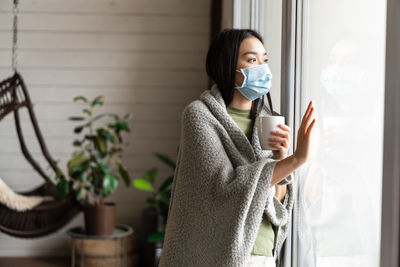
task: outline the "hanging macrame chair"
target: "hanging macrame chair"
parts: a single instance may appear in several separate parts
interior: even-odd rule
[[[22,108],[26,108],[42,153],[45,159],[55,173],[62,173],[48,151],[39,127],[27,89],[23,80],[16,68],[17,26],[18,0],[14,0],[14,17],[13,30],[12,65],[14,73],[11,77],[7,78],[0,82],[0,121],[9,114],[13,113],[18,138],[23,155],[37,173],[44,179],[44,183],[40,186],[28,192],[20,192],[15,194],[25,196],[40,196],[53,199],[48,201],[44,201],[32,208],[24,211],[15,210],[0,202],[0,230],[5,233],[13,236],[26,238],[39,237],[50,234],[60,229],[65,225],[82,210],[82,207],[72,194],[68,195],[65,200],[60,200],[56,186],[40,166],[33,158],[28,149],[25,142],[21,126],[19,111]]]

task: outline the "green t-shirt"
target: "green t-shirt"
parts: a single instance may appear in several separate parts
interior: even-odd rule
[[[265,213],[263,213],[263,218],[261,222],[253,249],[251,254],[263,255],[272,257],[273,253],[275,234],[274,230],[272,226]],[[227,106],[227,112],[233,119],[248,138],[250,141],[251,139],[252,131],[251,127],[250,110],[243,110]]]

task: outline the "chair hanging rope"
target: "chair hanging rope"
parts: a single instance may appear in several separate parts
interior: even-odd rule
[[[12,68],[14,72],[17,72],[17,44],[18,24],[18,0],[14,0],[13,3],[13,30],[12,49]]]

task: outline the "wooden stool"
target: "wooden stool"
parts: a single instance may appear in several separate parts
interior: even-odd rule
[[[139,254],[137,253],[136,236],[132,228],[126,225],[116,225],[112,235],[87,235],[83,227],[74,227],[67,232],[71,238],[71,267],[123,267],[138,266],[139,262]]]

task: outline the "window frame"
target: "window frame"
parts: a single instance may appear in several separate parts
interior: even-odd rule
[[[387,0],[386,15],[386,38],[385,81],[384,125],[383,170],[382,193],[381,239],[381,251],[380,266],[400,266],[400,261],[399,256],[400,252],[400,248],[399,244],[400,240],[400,199],[399,195],[400,189],[400,111],[400,78],[397,72],[400,66],[400,34],[399,30],[400,20],[398,13],[400,10],[400,6],[398,2],[394,0]]]

